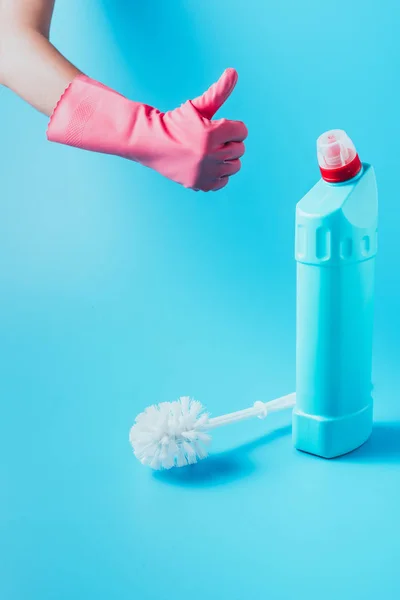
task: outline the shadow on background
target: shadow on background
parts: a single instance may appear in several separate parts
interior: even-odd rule
[[[291,433],[291,426],[286,426],[232,450],[211,456],[193,466],[180,469],[173,469],[168,471],[154,472],[154,478],[166,484],[185,487],[212,487],[227,484],[251,475],[257,468],[251,457],[251,452]],[[400,422],[382,422],[375,425],[370,440],[359,449],[336,460],[357,463],[363,463],[400,464]]]
[[[394,464],[400,464],[400,421],[394,421],[392,422],[379,422],[375,424],[372,434],[368,442],[357,450],[344,457],[340,460],[358,463],[371,463]]]
[[[280,73],[282,69],[272,60],[276,52],[270,48],[261,34],[245,47],[233,41],[237,30],[244,36],[243,24],[240,20],[240,12],[231,11],[227,31],[220,32],[220,37],[214,39],[215,29],[210,23],[210,17],[201,2],[193,3],[182,0],[155,3],[132,0],[101,0],[101,9],[107,21],[109,34],[118,52],[126,74],[123,81],[114,81],[119,91],[130,98],[156,107],[162,111],[173,109],[185,101],[202,93],[219,78],[225,68],[234,67],[238,69],[240,82],[238,88],[229,100],[229,108],[216,116],[244,120],[250,133],[246,143],[246,178],[240,178],[247,194],[250,188],[255,190],[256,197],[264,187],[266,177],[279,183],[279,194],[284,195],[282,184],[283,169],[280,157],[282,152],[286,152],[286,143],[282,138],[280,119],[291,120],[290,130],[295,132],[299,122],[286,107],[282,109],[282,92],[270,88],[271,77],[260,77],[258,69],[248,68],[256,62],[268,66],[268,71]],[[290,197],[298,198],[304,187],[295,177],[284,179]],[[266,224],[271,222],[271,204],[261,200],[256,210],[265,212]],[[291,219],[293,206],[288,203],[277,202],[274,206],[274,211],[283,211]],[[212,6],[213,20],[224,22],[225,18],[223,7]],[[281,248],[289,247],[287,257],[291,256],[291,229],[287,232],[288,244],[282,244]],[[305,177],[303,168],[295,161],[292,167],[301,176]],[[314,145],[308,144],[304,149],[314,159]],[[262,173],[259,168],[259,154],[261,150],[264,158]],[[310,187],[314,182],[313,176],[307,175]],[[266,133],[271,144],[264,144]],[[260,110],[263,116],[261,128],[259,118]],[[281,74],[284,83],[288,78]],[[113,82],[107,79],[110,86]]]
[[[199,78],[208,81],[207,87],[211,84],[216,60],[212,61],[207,53],[207,41],[201,25],[196,19],[192,9],[182,0],[171,2],[158,2],[156,8],[152,2],[139,2],[135,0],[102,0],[102,9],[109,25],[109,31],[120,54],[120,58],[126,67],[126,84],[129,88],[124,91],[133,98],[156,106],[161,110],[167,110],[184,101],[190,96],[198,94],[205,90],[199,88]],[[138,98],[137,84],[144,93],[144,98]]]
[[[173,469],[166,471],[155,472],[154,477],[163,483],[185,487],[212,487],[229,483],[248,476],[256,470],[256,466],[250,456],[251,452],[262,446],[266,445],[291,434],[291,426],[285,426],[232,450],[211,456],[204,460],[192,466],[179,469]]]

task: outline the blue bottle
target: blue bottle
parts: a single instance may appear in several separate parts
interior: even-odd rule
[[[318,157],[322,178],[298,204],[296,212],[297,309],[296,372],[296,405],[293,415],[293,439],[296,449],[326,458],[333,458],[352,451],[364,443],[370,436],[373,418],[372,383],[372,352],[375,255],[377,250],[377,223],[378,205],[375,172],[370,165],[361,163],[353,144],[344,131],[336,130],[321,135],[317,143]]]

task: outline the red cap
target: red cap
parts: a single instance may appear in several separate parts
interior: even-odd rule
[[[358,175],[362,168],[362,164],[353,143],[344,131],[340,130],[333,130],[323,134],[318,138],[317,145],[318,160],[322,178],[329,183],[339,183],[347,181]]]

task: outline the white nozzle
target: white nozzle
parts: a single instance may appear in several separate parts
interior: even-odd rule
[[[319,166],[323,169],[336,169],[347,165],[353,160],[357,153],[354,144],[344,130],[331,130],[321,135],[317,141],[317,149]]]

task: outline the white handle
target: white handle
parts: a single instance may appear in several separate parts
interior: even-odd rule
[[[213,429],[220,426],[233,423],[254,417],[265,418],[269,412],[274,412],[295,406],[296,394],[293,393],[265,403],[258,401],[251,407],[243,410],[212,418],[207,421],[204,426],[204,429]]]

